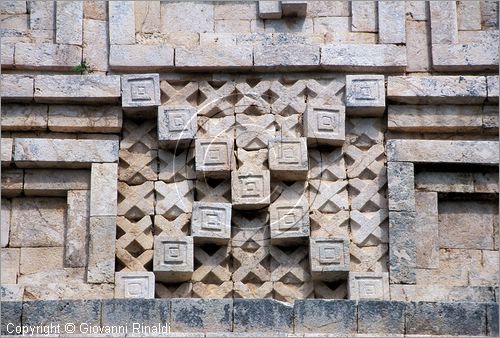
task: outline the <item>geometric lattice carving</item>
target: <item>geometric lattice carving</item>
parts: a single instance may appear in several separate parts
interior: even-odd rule
[[[125,266],[119,271],[147,271],[151,269],[153,254],[153,243],[152,224],[150,216],[144,216],[140,221],[133,222],[124,217],[117,217],[117,230],[116,253],[117,260]]]
[[[230,247],[226,246],[222,246],[217,248],[214,254],[202,247],[195,247],[194,251],[195,269],[193,273],[192,280],[196,282],[201,282],[209,284],[220,284],[223,282],[231,280]]]
[[[347,180],[335,181],[335,182],[315,180],[309,180],[309,202],[312,210],[318,210],[325,213],[334,213],[342,210],[346,210],[349,208],[348,203],[347,184]]]
[[[156,214],[162,215],[166,218],[171,220],[176,218],[183,213],[190,213],[192,210],[192,203],[194,199],[193,181],[188,180],[168,184],[161,181],[155,182],[156,200],[156,204],[155,208]]]
[[[154,215],[154,189],[153,182],[148,181],[140,185],[134,186],[129,186],[128,184],[121,182],[118,183],[118,215],[123,215],[132,220],[137,220],[147,215]]]
[[[157,179],[157,151],[148,151],[145,153],[132,153],[125,149],[121,149],[119,153],[120,157],[119,162],[119,170],[118,172],[120,181],[124,181],[131,185],[136,185],[144,183],[146,181],[153,181]]]
[[[311,280],[311,276],[309,272],[308,249],[302,246],[298,247],[284,248],[286,247],[279,248],[275,246],[270,247],[271,263],[271,280],[275,282],[281,282],[291,284],[305,283]]]
[[[344,159],[342,150],[343,149],[339,148],[329,152],[321,151],[315,149],[309,150],[309,179],[318,179],[330,181],[335,181],[339,179],[346,179],[346,172]]]

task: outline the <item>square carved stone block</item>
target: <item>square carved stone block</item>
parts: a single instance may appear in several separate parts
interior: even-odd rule
[[[176,148],[189,146],[195,138],[197,129],[197,118],[196,109],[190,106],[160,106],[158,109],[158,138],[160,147],[165,148]]]
[[[280,201],[271,204],[269,208],[270,216],[271,242],[273,245],[292,244],[304,241],[309,237],[310,230],[309,229],[309,215],[308,206],[305,201]]]
[[[237,171],[233,171],[231,174],[232,202],[235,209],[251,210],[258,209],[268,206],[270,203],[270,172],[267,170],[263,170],[252,167],[243,168]]]
[[[345,108],[342,106],[308,106],[303,118],[304,135],[307,139],[307,144],[312,145],[316,144],[337,145],[342,145],[345,139]]]
[[[306,138],[300,137],[302,138],[279,138],[269,141],[269,167],[273,176],[281,180],[289,181],[300,180],[306,180],[308,173],[308,156]]]
[[[331,281],[346,278],[348,274],[350,265],[349,240],[341,238],[310,238],[310,262],[312,277],[317,280]]]
[[[349,295],[349,299],[358,300],[362,299],[379,300],[389,300],[389,277],[387,272],[382,272],[378,273],[374,272],[349,272],[349,286],[348,291]]]
[[[197,243],[209,243],[224,244],[228,242],[231,236],[231,203],[196,202],[193,203],[193,212],[191,226],[191,234]]]
[[[371,115],[383,115],[385,108],[385,83],[383,75],[346,75],[346,107],[349,112]]]
[[[231,169],[234,165],[234,145],[232,140],[223,138],[215,138],[213,139],[197,139],[195,143],[195,149],[196,173],[198,177],[203,178],[209,177],[210,178],[230,178]]]
[[[141,74],[139,75],[123,75],[121,79],[122,91],[122,108],[145,108],[159,106],[160,104],[160,95],[159,74]]]
[[[155,295],[155,276],[153,272],[143,271],[138,272],[119,272],[115,273],[115,298],[130,298],[149,299],[153,299]]]
[[[154,237],[154,246],[153,269],[157,281],[170,282],[189,281],[194,270],[193,245],[193,238],[188,236],[177,236],[162,235]]]

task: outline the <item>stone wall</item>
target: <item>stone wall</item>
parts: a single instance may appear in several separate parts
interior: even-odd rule
[[[97,325],[124,320],[137,305],[145,309],[145,320],[169,324],[173,331],[205,332],[234,331],[304,333],[381,334],[448,334],[493,335],[498,331],[498,264],[498,3],[493,1],[356,1],[137,2],[5,1],[0,4],[2,47],[1,186],[2,190],[1,273],[3,317],[16,323],[45,323],[44,313],[58,308],[61,323],[85,312]],[[184,321],[182,313],[199,312],[221,316],[224,328]],[[437,313],[445,317],[429,329],[422,322],[435,319]],[[75,310],[64,313],[66,304]]]

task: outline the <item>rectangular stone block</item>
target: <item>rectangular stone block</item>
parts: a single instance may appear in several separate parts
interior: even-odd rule
[[[227,46],[205,46],[188,49],[183,47],[176,48],[175,53],[175,65],[176,67],[207,70],[214,70],[218,68],[233,69],[249,68],[253,66],[253,48],[250,46],[239,46],[236,48],[227,48]]]
[[[459,302],[447,303],[417,302],[410,302],[406,304],[406,316],[405,320],[406,330],[406,334],[433,335],[459,335],[478,336],[486,334],[486,308],[484,303],[463,303]]]
[[[33,76],[26,75],[8,74],[2,74],[0,78],[1,82],[1,88],[0,92],[3,101],[10,102],[8,101],[25,102],[32,101],[34,94],[34,81]]]
[[[2,310],[0,314],[1,330],[2,335],[10,335],[14,333],[13,328],[17,326],[21,326],[22,308],[22,299],[19,299],[19,301],[2,301]],[[7,329],[7,325],[12,322],[13,326],[12,328],[9,324],[9,329]]]
[[[140,108],[155,107],[160,105],[160,93],[159,74],[141,74],[139,75],[122,75],[121,81],[122,95],[122,107],[127,108]]]
[[[207,177],[216,178],[229,178],[231,171],[231,169],[235,167],[234,150],[233,152],[234,143],[232,139],[225,139],[227,138],[222,138],[206,139],[196,139],[195,144],[195,150],[196,154],[195,158],[196,164],[196,172],[198,177],[203,178]]]
[[[482,124],[483,130],[485,133],[492,134],[498,134],[499,128],[499,111],[497,106],[493,106],[488,105],[484,106],[483,105],[482,118]]]
[[[48,113],[48,129],[55,132],[63,132],[76,133],[80,132],[91,133],[117,133],[121,131],[122,125],[122,109],[114,106],[96,106],[58,105],[50,105]]]
[[[123,271],[115,273],[115,285],[114,298],[140,299],[154,299],[155,295],[155,276],[153,272],[147,271]]]
[[[30,138],[16,138],[14,145],[14,155],[13,159],[18,167],[88,167],[95,162],[118,162],[118,140],[78,139],[52,139]]]
[[[494,102],[498,102],[499,100],[499,76],[487,76],[487,83],[488,101]]]
[[[269,334],[276,333],[293,333],[293,320],[294,310],[291,305],[271,299],[237,299],[235,298],[233,302],[234,306],[233,315],[233,333],[249,333],[249,332]]]
[[[256,168],[250,166],[239,170],[231,172],[231,178],[232,200],[233,208],[237,209],[250,210],[259,209],[269,205],[270,201],[270,171]]]
[[[26,2],[12,1],[6,0],[8,1],[3,1],[0,5],[0,13],[5,14],[23,14],[27,12],[27,9]]]
[[[376,33],[378,31],[377,18],[377,2],[373,1],[352,1],[351,6],[352,17],[351,30],[354,32],[372,32]]]
[[[214,28],[214,4],[209,2],[193,3],[174,2],[172,3],[161,3],[161,19],[162,21],[161,32],[194,32],[198,33],[213,32]],[[186,16],[187,12],[189,12],[190,16]]]
[[[30,198],[25,197],[21,198],[13,198],[12,203],[10,247],[47,247],[64,246],[64,231],[66,223],[66,200],[63,198]]]
[[[4,248],[8,245],[9,239],[11,219],[11,204],[10,200],[4,199],[2,197],[1,202],[1,215],[0,219],[1,223],[0,232],[0,247]]]
[[[379,35],[379,43],[388,44],[398,44],[406,42],[405,21],[406,17],[406,3],[399,1],[378,1],[378,15],[379,29],[378,33]]]
[[[270,215],[271,243],[274,245],[290,245],[304,242],[310,234],[308,206],[306,200],[293,201],[295,200],[286,201],[277,201],[270,205],[269,209]]]
[[[104,72],[108,71],[109,48],[108,45],[108,23],[104,17],[104,21],[86,18],[83,21],[83,58],[94,72]],[[105,8],[102,10],[105,16],[107,16],[107,12]],[[88,6],[84,1],[84,7]]]
[[[87,190],[69,190],[67,193],[67,222],[65,238],[65,266],[72,267],[85,267],[87,261],[88,237],[88,232],[90,212],[90,192]]]
[[[431,68],[431,54],[432,50],[428,47],[430,44],[430,37],[428,34],[428,28],[427,21],[414,21],[408,20],[406,23],[406,44],[407,60],[408,64],[406,68],[407,72],[429,71]],[[424,19],[426,14],[426,2],[415,1],[414,4],[420,4],[424,9]]]
[[[406,161],[422,163],[463,163],[493,165],[498,164],[499,156],[498,142],[494,141],[458,141],[436,140],[388,140],[386,145],[387,161]]]
[[[356,301],[346,300],[331,300],[310,299],[306,300],[297,300],[294,304],[295,332],[297,334],[303,333],[306,334],[330,333],[335,332],[336,335],[345,335],[350,336],[355,334],[357,330],[357,310]]]
[[[191,234],[195,242],[200,243],[214,243],[223,245],[228,243],[231,237],[231,203],[196,202],[194,202],[191,226]]]
[[[470,193],[474,193],[474,184],[473,173],[455,172],[433,172],[423,171],[415,174],[415,187],[419,190],[435,192],[449,192]]]
[[[480,1],[466,1],[457,3],[457,18],[458,30],[463,31],[475,31],[473,30],[481,31],[481,6]]]
[[[348,274],[350,265],[349,240],[341,238],[319,238],[310,238],[310,255],[309,257],[312,276],[315,280],[332,281],[346,278]]]
[[[385,110],[385,81],[383,75],[346,75],[346,105],[348,112],[358,115],[381,116]]]
[[[27,3],[30,16],[30,30],[49,30],[54,29],[55,9],[55,5],[53,1],[47,2],[37,2],[35,1]]]
[[[171,332],[206,332],[231,332],[233,324],[233,299],[171,299],[171,319],[170,326]]]
[[[437,2],[431,1],[429,4],[432,44],[453,44],[458,43],[458,30],[457,9],[456,1],[441,1]]]
[[[305,17],[307,12],[307,1],[299,0],[288,0],[284,1],[280,1],[282,9],[283,15],[283,16],[290,17]]]
[[[23,300],[24,290],[24,286],[22,286],[18,284],[4,284],[0,285],[0,295],[2,298],[3,303],[5,306],[5,302],[17,301],[21,301]],[[5,322],[3,316],[1,320],[4,324]],[[5,310],[2,310],[2,316],[4,311]],[[4,334],[2,331],[2,335]]]
[[[325,68],[334,70],[373,71],[395,72],[404,70],[407,64],[405,47],[389,44],[331,44],[321,47],[321,65]]]
[[[187,236],[177,236],[163,235],[155,236],[154,243],[154,247],[153,270],[158,281],[171,282],[189,281],[194,270],[193,245],[193,237]]]
[[[491,45],[487,44],[432,44],[432,57],[433,69],[439,71],[459,71],[465,68],[477,71],[494,70],[498,67],[499,59],[499,54],[498,50],[490,48]]]
[[[484,102],[487,96],[486,81],[486,77],[482,76],[389,76],[387,84],[387,98],[394,101],[412,104],[480,104]]]
[[[319,46],[308,45],[286,44],[271,45],[267,44],[260,44],[254,47],[254,67],[268,67],[275,68],[286,67],[290,69],[289,67],[311,67],[318,66],[320,62],[320,51]]]
[[[307,108],[303,118],[303,132],[309,145],[319,144],[334,145],[342,145],[345,139],[345,108],[342,106],[307,106]]]
[[[109,39],[110,45],[132,45],[136,43],[135,34],[135,6],[134,2],[122,1],[113,1],[109,3]]]
[[[499,334],[499,308],[498,304],[494,303],[489,303],[491,304],[486,304],[487,322],[487,331],[486,331],[488,336],[498,336]]]
[[[306,180],[308,173],[308,155],[306,138],[301,137],[299,138],[278,138],[270,140],[268,145],[269,153],[269,168],[273,176],[278,179],[283,181]]]
[[[387,162],[388,199],[388,204],[389,210],[398,211],[415,211],[415,196],[414,189],[415,191],[414,178],[414,167],[413,163],[401,162]]]
[[[1,53],[0,56],[0,63],[4,69],[10,69],[14,67],[14,44],[12,43],[8,43],[10,44],[5,43],[2,47]]]
[[[56,43],[60,44],[81,45],[83,36],[83,2],[77,1],[65,1],[63,2],[56,2],[56,21],[55,25],[56,33]]]
[[[38,325],[59,325],[61,332],[68,333],[64,328],[66,323],[72,323],[76,326],[74,333],[79,334],[85,333],[80,328],[100,326],[101,308],[101,300],[53,300],[51,301],[33,301],[23,303],[22,312],[22,324],[34,327]]]
[[[17,284],[17,277],[19,276],[20,258],[20,248],[2,248],[0,252],[2,269],[1,280],[1,284]]]
[[[23,183],[24,171],[21,169],[4,169],[1,173],[1,187],[2,197],[10,197],[17,196],[21,194],[23,190]]]
[[[404,302],[388,301],[359,301],[357,311],[358,309],[358,333],[365,334],[384,334],[403,335],[405,332],[405,313],[406,305]]]
[[[86,190],[90,189],[90,172],[87,170],[69,170],[61,169],[57,170],[47,169],[28,169],[25,171],[24,182],[24,194],[31,196],[66,196],[66,192],[69,190]]]
[[[0,145],[1,151],[1,157],[0,155],[1,161],[1,166],[4,167],[8,167],[11,163],[12,159],[13,147],[13,139],[11,138],[3,138],[2,136],[1,141],[1,147]]]
[[[91,185],[90,208],[90,216],[117,216],[117,192],[118,170],[118,165],[115,163],[93,163],[91,169]]]
[[[110,55],[109,64],[112,69],[122,71],[131,70],[135,72],[146,71],[156,71],[169,69],[174,67],[174,50],[172,47],[164,45],[110,45]]]
[[[115,250],[116,228],[116,216],[91,216],[89,226],[89,245],[88,254],[87,277],[87,283],[114,283],[115,263]]]
[[[282,15],[281,5],[279,1],[271,1],[268,0],[264,1],[258,1],[258,8],[259,18],[264,19],[281,19]]]
[[[3,131],[25,131],[46,130],[48,122],[48,105],[37,105],[15,104],[3,104],[2,107],[1,126]],[[4,86],[4,82],[2,82],[2,87]],[[5,98],[2,93],[3,98]]]
[[[454,133],[458,132],[465,133],[479,132],[482,127],[482,110],[481,106],[465,105],[466,106],[452,105],[388,105],[388,128],[393,131],[410,132],[439,132]]]
[[[349,276],[348,283],[349,283],[348,294],[349,299],[358,300],[389,300],[389,274],[386,272],[349,272]]]
[[[110,299],[102,301],[102,316],[101,325],[105,327],[112,327],[122,329],[117,335],[141,335],[141,329],[144,329],[143,334],[156,335],[162,335],[169,334],[170,312],[170,300],[164,299]],[[144,331],[148,329],[149,327],[150,331]]]
[[[46,247],[44,248],[20,248],[20,274],[26,275],[46,271],[57,270],[62,268],[64,263],[64,247]]]
[[[390,286],[391,298],[393,300],[406,301],[428,301],[432,302],[441,301],[447,301],[490,302],[495,302],[495,293],[493,288],[487,287],[461,286],[439,285],[434,284],[432,285],[413,285],[393,284]]]
[[[197,112],[195,108],[191,106],[160,106],[158,109],[158,139],[161,147],[166,148],[182,148],[193,145],[193,142],[196,137],[197,129]]]
[[[473,173],[474,185],[474,192],[485,193],[497,193],[499,189],[498,190],[499,184],[499,177],[498,173],[494,172],[488,172],[484,173]]]
[[[438,201],[438,196],[436,192],[415,192],[416,214],[415,222],[416,248],[417,252],[416,261],[417,268],[423,268],[428,269],[439,268],[439,250],[440,246],[439,241]]]
[[[40,43],[16,43],[14,56],[16,68],[20,69],[35,70],[71,71],[73,67],[74,67],[82,63],[82,49],[80,46],[64,44]]]
[[[415,212],[403,211],[398,212],[390,211],[389,214],[389,262],[390,284],[416,284],[416,261],[417,253],[415,239]]]

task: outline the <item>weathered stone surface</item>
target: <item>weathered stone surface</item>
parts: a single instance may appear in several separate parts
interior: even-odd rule
[[[287,0],[285,1],[280,1],[283,14],[283,16],[290,17],[305,17],[307,12],[307,1],[299,0]]]
[[[241,168],[237,171],[231,171],[232,200],[233,208],[247,210],[259,209],[270,204],[270,172],[250,166]]]
[[[468,2],[461,2],[457,3],[457,9],[458,29],[461,31],[466,31],[481,30],[481,18],[480,1],[472,1]]]
[[[154,107],[160,105],[160,95],[159,74],[142,74],[140,75],[122,75],[121,81],[122,95],[122,107],[127,108],[139,108]]]
[[[406,304],[406,333],[411,334],[446,335],[486,335],[486,309],[484,304],[478,303],[462,303],[458,302],[450,303],[439,303],[411,302]]]
[[[82,62],[82,50],[81,46],[61,44],[42,43],[38,44],[32,43],[17,43],[15,46],[15,64],[17,69],[28,69],[68,71]]]
[[[254,67],[270,67],[274,68],[285,67],[308,67],[320,65],[320,52],[319,47],[315,46],[301,45],[293,45],[289,44],[275,45],[262,44],[256,46],[254,49]]]
[[[87,275],[87,283],[114,283],[115,259],[116,220],[116,216],[91,216],[89,226],[89,237]]]
[[[343,279],[347,276],[350,269],[349,240],[342,238],[310,238],[310,244],[309,242],[310,252],[309,257],[312,276],[315,280],[332,281]]]
[[[64,2],[56,3],[56,21],[55,25],[56,33],[56,43],[60,44],[81,45],[82,43],[83,31],[83,2],[77,1],[66,1]]]
[[[121,95],[120,88],[120,76],[114,75],[103,76],[97,75],[37,75],[35,78],[35,101],[40,102],[53,102],[57,103],[64,102],[77,102],[75,103],[89,102],[93,104],[107,102],[117,102]]]
[[[487,96],[486,83],[486,77],[482,76],[389,76],[387,87],[387,98],[394,101],[413,104],[479,104],[484,102]]]
[[[498,102],[499,98],[499,76],[487,76],[487,81],[488,101],[497,102]]]
[[[285,245],[304,241],[309,235],[310,231],[309,226],[308,206],[305,200],[292,200],[286,201],[277,201],[270,205],[269,209],[270,215],[271,243],[278,245]]]
[[[16,138],[14,145],[14,155],[13,159],[18,167],[79,167],[88,167],[95,162],[118,162],[118,141],[110,140],[103,140],[81,139],[77,140],[71,139],[51,139],[29,138]]]
[[[215,69],[219,67],[224,67],[225,69],[232,68],[251,67],[253,64],[253,51],[251,46],[238,46],[238,48],[227,48],[227,46],[207,46],[188,49],[182,47],[176,48],[175,55],[175,63],[176,67],[205,69],[206,70]]]
[[[14,67],[14,44],[10,43],[11,44],[4,44],[2,47],[0,58],[0,63],[3,69],[9,69]]]
[[[195,32],[200,33],[213,32],[214,28],[214,3],[189,3],[176,2],[172,3],[162,3],[161,12],[162,25],[161,30],[165,32]],[[190,16],[186,16],[186,12],[190,12]]]
[[[123,328],[123,335],[125,332],[125,328],[127,328],[127,332],[134,335],[140,333],[140,327],[136,324],[140,323],[144,328],[148,327],[152,329],[149,334],[163,334],[169,332],[168,327],[170,320],[170,301],[161,299],[154,300],[152,299],[113,299],[102,301],[102,314],[101,325],[112,327]]]
[[[432,44],[432,53],[433,69],[439,71],[457,71],[466,68],[470,70],[474,70],[478,71],[485,70],[493,70],[498,67],[499,59],[499,54],[498,50],[489,48],[490,44]]]
[[[22,14],[27,12],[27,7],[25,2],[13,1],[3,1],[1,5],[0,6],[0,13],[3,14]]]
[[[282,332],[293,333],[293,309],[290,305],[271,299],[260,299],[256,300],[246,299],[234,299],[233,322],[233,332],[237,333],[252,332],[261,332],[267,334]]]
[[[124,298],[153,299],[155,295],[155,277],[153,272],[122,272],[124,271],[115,273],[115,298]]]
[[[482,108],[479,106],[431,105],[389,105],[388,110],[388,126],[389,130],[405,132],[445,132],[449,133],[464,132],[478,132],[482,126]]]
[[[194,202],[191,226],[191,234],[196,242],[201,243],[214,243],[225,244],[231,239],[231,203]]]
[[[414,174],[414,167],[413,163],[401,162],[387,162],[387,169],[388,191],[388,206],[390,211],[415,211]]]
[[[32,101],[34,94],[34,81],[33,76],[26,75],[8,74],[2,74],[0,78],[1,82],[1,95],[3,100],[7,101],[14,101],[21,102]],[[2,121],[3,124],[3,118]]]
[[[0,252],[1,256],[2,273],[1,278],[1,284],[17,284],[17,279],[19,275],[20,255],[20,248],[2,248]]]
[[[234,141],[231,139],[220,137],[219,138],[207,139],[196,139],[195,144],[195,150],[196,154],[195,158],[196,164],[196,172],[198,177],[203,178],[209,177],[216,178],[228,178],[232,169],[235,167],[235,163],[233,147]]]
[[[354,335],[357,330],[357,309],[355,301],[347,300],[297,300],[294,305],[295,333],[312,333],[316,334],[321,333],[330,333],[334,332],[339,335]]]
[[[229,299],[188,299],[171,299],[171,321],[170,328],[172,332],[232,332],[233,310],[233,301]]]
[[[405,334],[405,314],[406,304],[403,302],[389,301],[391,302],[379,301],[358,301],[358,319],[357,323],[358,327],[358,333],[373,334],[373,333],[382,334]]]
[[[189,236],[174,236],[166,234],[155,236],[154,243],[154,251],[153,270],[158,281],[171,282],[177,282],[189,280],[194,270],[193,245],[193,238]]]
[[[499,177],[498,173],[494,172],[486,172],[484,173],[473,173],[474,185],[474,192],[485,193],[494,193],[499,191],[498,187]]]
[[[416,21],[406,20],[406,46],[407,60],[408,64],[406,68],[407,72],[420,71],[427,71],[431,68],[430,60],[431,51],[428,46],[430,43],[430,37],[428,34],[428,26],[427,21]],[[413,1],[414,4],[419,4],[419,6],[423,7],[423,12],[422,14],[425,20],[426,14],[426,3],[418,1]],[[411,14],[415,15],[415,11]],[[406,2],[407,6],[409,2]]]
[[[390,211],[389,214],[389,260],[390,284],[416,284],[416,265],[417,253],[415,239],[415,212],[403,211],[398,212]]]
[[[477,249],[493,250],[493,242],[494,222],[499,220],[495,220],[498,210],[493,203],[474,201],[439,201],[439,248]]]
[[[380,1],[378,4],[378,15],[379,29],[379,43],[388,44],[398,44],[406,42],[405,21],[406,11],[405,2],[395,1]]]
[[[53,28],[55,16],[55,7],[53,2],[28,2],[28,8],[30,15],[30,29],[35,30],[51,30],[55,28]]]
[[[379,116],[383,114],[385,110],[385,83],[383,75],[346,75],[346,104],[347,110],[351,113],[356,113],[360,115],[372,115]]]
[[[281,180],[288,181],[299,180],[303,180],[307,179],[308,171],[308,158],[306,138],[277,138],[269,141],[269,168],[273,176]]]
[[[377,3],[374,1],[358,1],[351,3],[352,19],[351,28],[353,32],[377,32],[377,19],[376,15],[377,11]]]
[[[342,145],[345,139],[345,108],[341,106],[308,106],[303,118],[303,133],[306,138],[309,145],[319,144],[336,145]]]
[[[9,301],[22,301],[23,299],[24,287],[19,285],[20,284],[3,284],[1,285],[0,286],[0,295],[2,298],[2,302]],[[1,321],[4,321],[3,317]],[[2,334],[4,334],[3,331]]]
[[[407,161],[423,163],[465,163],[491,165],[498,164],[499,158],[498,142],[494,141],[458,141],[436,140],[388,140],[386,145],[387,161]]]
[[[2,197],[8,197],[17,196],[21,194],[23,190],[23,183],[24,171],[21,169],[3,169],[1,175],[1,183]]]
[[[439,250],[440,246],[439,239],[439,232],[441,231],[438,220],[438,197],[436,192],[415,192],[415,204],[416,214],[415,221],[416,249],[417,253],[416,260],[417,268],[439,268]]]
[[[85,267],[87,261],[88,237],[88,231],[90,212],[90,192],[87,190],[69,190],[67,193],[67,223],[65,237],[65,266],[72,267]]]
[[[266,114],[258,116],[255,116],[243,114],[236,114],[236,146],[245,150],[255,150],[267,148],[269,140],[275,137],[276,132],[276,128],[274,115],[270,114]]]
[[[281,6],[279,1],[272,1],[267,0],[263,1],[259,1],[258,3],[258,7],[259,17],[262,19],[281,19],[282,15],[282,11]]]
[[[109,3],[109,40],[111,45],[118,44],[126,45],[135,44],[135,31],[134,2],[120,1],[116,1]]]
[[[174,50],[171,46],[149,45],[110,45],[110,55],[109,64],[112,69],[124,71],[128,70],[141,71],[148,71],[163,70],[174,66]]]
[[[24,275],[45,271],[57,270],[63,267],[64,248],[62,247],[29,248],[24,247],[20,249],[20,273]]]
[[[11,138],[3,138],[2,136],[1,141],[1,166],[4,167],[8,167],[11,163],[12,159],[13,147],[13,139]]]
[[[80,327],[84,328],[100,324],[101,305],[101,301],[97,300],[71,300],[62,301],[35,301],[23,303],[22,312],[22,322],[26,325],[34,327],[38,325],[60,325],[62,334],[71,333],[64,330],[65,324],[72,323],[76,326],[74,333],[83,333]]]
[[[2,197],[1,202],[1,215],[0,219],[1,223],[0,234],[0,241],[1,239],[0,247],[4,248],[8,245],[9,239],[10,228],[11,220],[11,204],[10,200],[4,199]]]
[[[349,272],[349,286],[348,293],[349,299],[358,300],[364,300],[368,299],[375,300],[389,300],[389,274],[386,272],[379,273],[369,272],[359,273],[361,272]]]
[[[184,213],[192,213],[192,204],[194,200],[194,185],[192,180],[186,180],[167,184],[161,181],[154,182],[154,188],[156,196],[156,203],[154,206],[154,210],[156,214],[162,215],[168,219],[172,220]],[[151,202],[145,210],[149,210],[149,206],[152,206],[154,199],[152,194],[148,199],[148,203]],[[133,209],[138,198],[131,200],[129,206]],[[145,185],[151,182],[147,182],[142,185]],[[145,191],[141,193],[145,196]]]
[[[66,192],[69,190],[86,190],[90,189],[90,172],[87,170],[73,170],[61,169],[57,170],[47,169],[26,169],[24,177],[24,194],[32,196],[66,196]]]
[[[48,126],[49,130],[57,132],[81,132],[104,133],[115,133],[121,131],[122,123],[122,109],[112,106],[101,106],[97,107],[91,106],[61,105],[50,105],[48,113]]]
[[[436,172],[425,171],[415,174],[415,187],[419,190],[437,192],[453,192],[470,193],[474,192],[474,178],[473,173],[455,172]]]
[[[488,106],[483,106],[483,110],[482,115],[483,119],[482,124],[483,130],[485,133],[489,133],[494,134],[498,133],[499,127],[499,111],[497,106],[493,106],[487,105]]]
[[[12,203],[10,247],[39,247],[64,246],[64,230],[66,222],[66,200],[62,198],[13,198]]]
[[[22,309],[23,307],[21,301],[2,301],[2,310],[0,316],[1,320],[1,335],[11,335],[15,333],[14,328],[17,326],[21,326]],[[12,323],[12,327],[7,328],[8,323]]]
[[[87,19],[87,18],[83,20],[83,58],[93,71],[105,72],[108,71],[109,48],[108,45],[108,22],[99,20]],[[105,16],[107,13],[106,9],[104,9]],[[84,10],[86,5],[84,1]]]
[[[138,1],[135,5],[135,27],[136,33],[152,33],[160,31],[161,19],[160,21],[161,11],[161,3],[157,1]]]
[[[93,163],[91,167],[90,210],[90,216],[117,216],[117,195],[118,167],[116,163]]]
[[[407,63],[406,58],[405,47],[388,44],[332,44],[321,47],[321,66],[329,69],[342,70],[377,71],[396,71],[404,69]]]
[[[3,131],[20,131],[43,130],[47,129],[48,117],[47,113],[48,107],[44,105],[9,104],[2,104],[2,110],[1,123]],[[2,87],[3,89],[6,83],[2,82]],[[2,98],[6,98],[2,91]]]
[[[453,44],[458,42],[458,38],[457,9],[456,2],[452,1],[442,1],[438,2],[430,2],[429,5],[430,18],[432,42],[434,44]]]
[[[390,284],[391,299],[401,301],[427,301],[431,302],[442,301],[447,301],[486,302],[491,302],[495,301],[495,295],[494,288],[477,286],[460,286],[438,285],[418,285]]]
[[[486,304],[487,324],[486,331],[488,336],[498,336],[499,334],[499,309],[498,304],[494,303],[489,303],[491,304]]]

